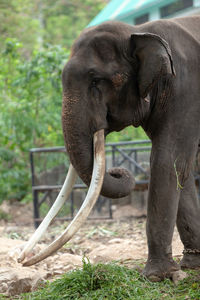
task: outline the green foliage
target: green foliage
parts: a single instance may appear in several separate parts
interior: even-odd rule
[[[177,158],[174,163],[174,168],[176,176],[177,182],[177,188],[176,188],[178,192],[179,189],[183,189],[183,187],[180,183],[179,178],[180,174],[177,170],[176,164],[177,160]]]
[[[190,272],[189,277],[180,282],[175,286],[171,280],[167,279],[163,282],[153,283],[147,280],[135,269],[131,269],[113,264],[102,264],[92,265],[89,261],[83,260],[83,270],[76,270],[68,273],[53,282],[48,282],[45,287],[33,293],[21,296],[20,299],[31,300],[43,300],[47,299],[56,300],[66,299],[71,300],[80,299],[84,300],[89,299],[94,300],[107,299],[111,300],[130,299],[142,299],[146,300],[155,299],[200,299],[200,291],[199,276],[197,272]]]
[[[142,128],[142,127],[137,128],[133,128],[133,126],[129,126],[120,132],[114,132],[109,134],[106,139],[107,142],[114,142],[125,141],[140,140],[144,140],[149,139]]]
[[[26,57],[31,55],[33,48],[38,45],[39,47],[45,43],[49,43],[55,45],[59,44],[65,47],[69,50],[75,38],[77,38],[79,34],[98,13],[105,5],[107,1],[105,0],[75,0],[71,1],[65,0],[37,0],[33,1],[29,0],[0,0],[0,46],[7,37],[14,37],[21,41],[24,45],[21,51]]]
[[[52,43],[52,38],[54,43],[63,45],[69,49],[75,39],[80,33],[97,14],[101,10],[102,10],[106,3],[106,1],[100,0],[92,1],[94,0],[78,0],[74,1],[62,0],[43,0],[42,3],[41,8],[43,16],[43,23],[44,33],[43,37],[44,41]]]
[[[0,57],[0,88],[2,92],[0,95],[0,125],[1,129],[0,142],[0,163],[1,167],[0,188],[0,202],[5,198],[13,198],[20,199],[24,197],[30,185],[29,176],[29,165],[28,152],[30,148],[44,146],[63,145],[63,140],[61,126],[61,73],[63,66],[67,59],[68,55],[66,51],[59,46],[54,46],[46,45],[42,51],[34,50],[31,59],[27,60],[18,52],[22,45],[14,39],[6,39],[5,44]]]

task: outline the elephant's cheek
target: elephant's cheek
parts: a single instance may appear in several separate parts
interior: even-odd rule
[[[107,117],[107,109],[105,105],[103,103],[102,105],[98,104],[97,106],[93,105],[88,119],[90,120],[88,121],[90,125],[89,126],[90,130],[92,127],[92,134],[97,131],[101,129],[106,129],[108,128]]]

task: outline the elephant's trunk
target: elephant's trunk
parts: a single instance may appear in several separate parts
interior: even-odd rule
[[[73,96],[73,98],[66,93],[64,93],[63,100],[62,117],[62,121],[65,144],[72,164],[76,170],[78,174],[85,184],[90,185],[91,178],[92,174],[93,164],[93,135],[96,130],[102,129],[104,125],[100,123],[99,127],[102,126],[102,128],[94,128],[94,124],[88,122],[88,117],[84,112],[84,107],[81,107],[79,99]],[[109,170],[105,174],[101,192],[101,195],[111,198],[118,198],[126,196],[133,190],[135,182],[133,176],[125,169],[118,168],[114,168]]]
[[[88,190],[87,195],[81,207],[72,222],[70,223],[62,234],[46,248],[39,253],[29,259],[23,263],[23,266],[30,266],[37,263],[54,253],[64,245],[68,241],[69,241],[81,226],[88,216],[95,204],[99,195],[102,186],[105,169],[105,160],[104,137],[104,130],[102,129],[94,134],[94,158],[94,164],[91,182],[90,186]],[[72,179],[76,173],[72,165],[70,165],[69,171],[66,180],[60,193],[54,204],[54,210],[51,209],[32,237],[27,244],[19,257],[18,261],[21,262],[26,258],[32,248],[46,230],[47,228],[45,219],[52,220],[53,216],[58,212],[63,203],[62,198],[66,196],[63,194],[64,190],[69,193],[71,189],[66,190],[65,186],[71,187]]]

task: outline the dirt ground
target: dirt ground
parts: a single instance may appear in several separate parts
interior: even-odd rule
[[[17,250],[19,246],[24,244],[29,238],[34,231],[32,216],[32,208],[31,204],[25,205],[18,203],[13,203],[11,206],[4,203],[1,209],[10,214],[11,218],[9,222],[0,221],[0,281],[2,272],[8,276],[9,272],[15,271],[19,271],[21,277],[22,273],[30,272],[40,274],[43,279],[51,279],[66,272],[82,265],[82,260],[83,256],[88,257],[92,263],[103,262],[117,261],[127,265],[136,264],[147,259],[147,244],[145,230],[146,217],[140,217],[145,215],[145,212],[139,212],[129,205],[114,207],[114,218],[111,220],[91,221],[87,221],[71,240],[60,250],[56,254],[33,266],[29,267],[23,267],[16,261],[19,251]],[[68,223],[62,223],[51,225],[48,231],[42,239],[40,243],[34,249],[35,254],[52,241],[64,230]],[[183,246],[180,240],[177,230],[175,230],[173,240],[173,255],[180,258],[182,255]]]

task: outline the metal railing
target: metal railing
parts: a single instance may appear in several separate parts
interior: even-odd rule
[[[106,161],[107,167],[120,167],[124,166],[132,172],[136,180],[135,190],[144,190],[148,189],[149,177],[149,159],[151,147],[151,140],[142,140],[142,141],[111,143],[106,143]],[[59,191],[63,185],[59,184],[38,184],[35,179],[36,179],[36,175],[34,158],[36,154],[43,153],[57,153],[57,154],[66,152],[65,147],[52,147],[48,148],[34,148],[30,150],[30,160],[32,180],[33,203],[34,207],[34,223],[36,228],[42,220],[40,213],[40,208],[43,203],[51,196],[52,192]],[[86,193],[87,186],[81,182],[74,185],[69,201],[70,205],[70,216],[66,217],[60,217],[55,219],[64,220],[69,220],[73,219],[75,213],[74,200],[74,194],[77,190],[81,190]],[[101,211],[103,204],[104,206],[106,201],[108,205],[108,216],[96,216],[92,218],[97,219],[103,219],[112,218],[112,203],[110,199],[100,196],[96,204],[97,211]],[[195,174],[196,185],[197,183],[199,198],[200,196],[200,175],[198,171]],[[43,194],[42,198],[39,198],[39,194]],[[51,206],[53,203],[52,199]]]
[[[148,170],[143,167],[138,160],[138,154],[144,152],[150,152],[151,147],[151,143],[148,139],[143,141],[126,142],[114,143],[106,143],[106,159],[108,167],[118,167],[125,166],[136,175],[141,174],[145,178],[136,180],[136,189],[143,190],[148,188]],[[36,148],[30,149],[30,160],[32,180],[33,203],[34,207],[34,223],[37,228],[42,220],[40,213],[40,207],[54,191],[59,191],[63,185],[55,184],[51,185],[47,184],[38,184],[35,179],[36,179],[36,175],[35,164],[34,159],[36,154],[43,153],[57,153],[57,154],[61,153],[66,152],[65,147],[50,147],[46,148]],[[78,183],[80,184],[75,184],[69,200],[70,202],[70,216],[66,217],[55,218],[61,220],[71,220],[74,216],[74,192],[77,190],[81,190],[86,191],[87,189],[86,185],[82,183]],[[97,202],[96,207],[97,210],[100,211],[105,202],[108,202],[108,216],[98,217],[92,217],[96,219],[102,218],[100,219],[112,218],[112,212],[111,199],[105,198],[100,196]],[[43,194],[42,198],[39,198],[39,194]]]

